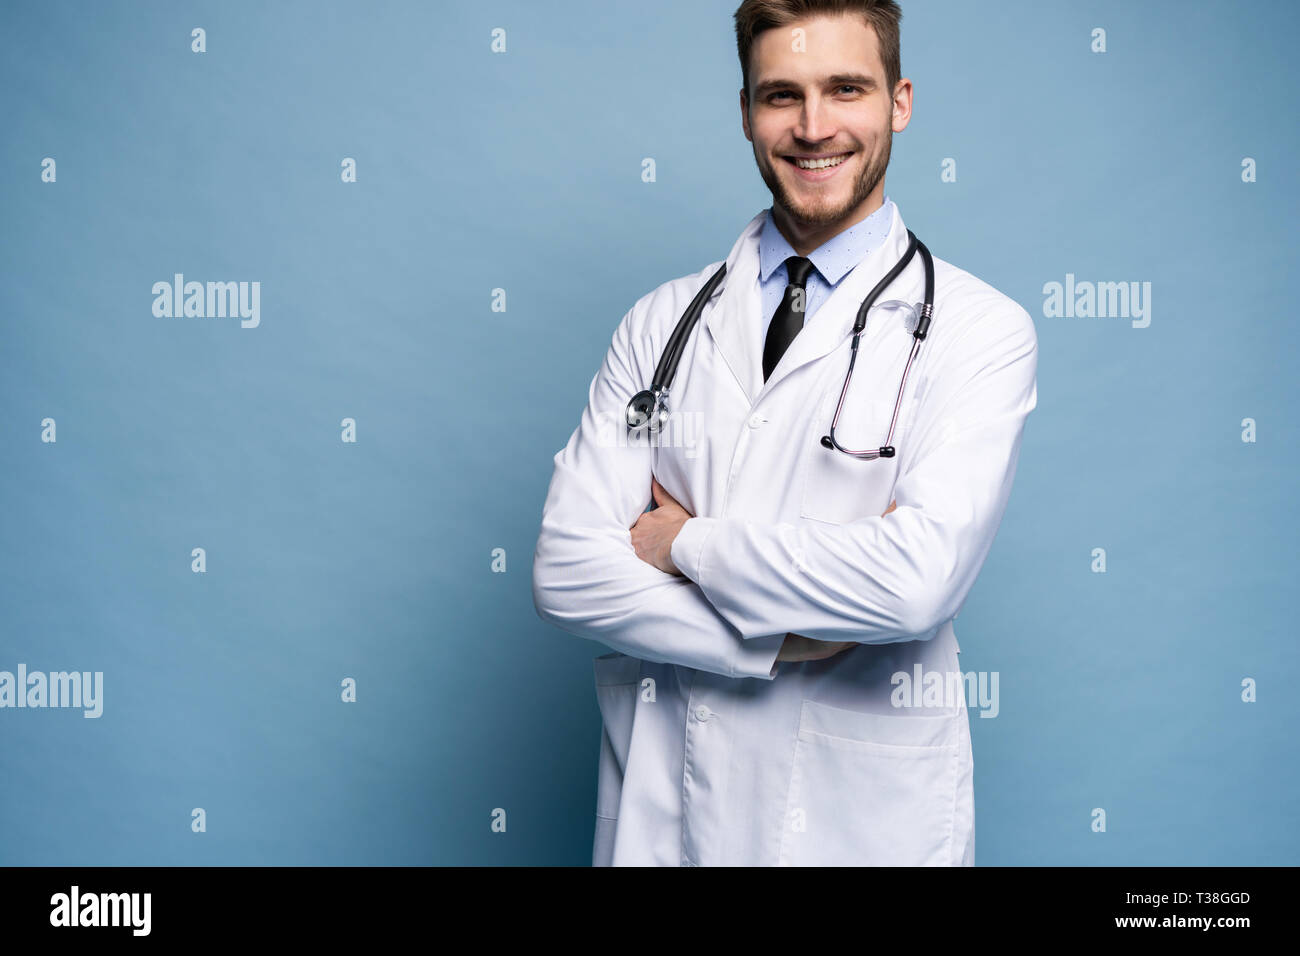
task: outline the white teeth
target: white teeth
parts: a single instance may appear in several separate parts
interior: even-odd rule
[[[837,157],[822,159],[808,159],[796,158],[794,163],[801,168],[812,170],[832,167],[840,164],[847,160],[848,154]]]

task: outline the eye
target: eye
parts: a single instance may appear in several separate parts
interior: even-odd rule
[[[778,91],[769,96],[769,102],[774,101],[777,97],[784,96],[792,95],[787,89],[782,91]]]
[[[845,84],[838,87],[842,91],[847,90],[851,92],[862,92],[862,88],[854,85],[849,84]]]

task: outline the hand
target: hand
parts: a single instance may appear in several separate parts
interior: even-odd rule
[[[669,574],[681,576],[681,572],[673,563],[670,556],[671,546],[682,526],[691,516],[652,476],[652,493],[656,506],[653,510],[641,514],[630,529],[632,543],[637,556],[644,561]]]
[[[829,658],[851,647],[856,646],[856,642],[832,642],[816,640],[788,632],[776,658],[779,663],[784,661],[795,662],[815,661]]]
[[[855,646],[857,642],[829,642],[816,640],[792,633],[788,633],[778,653],[776,661],[803,662],[827,659],[851,647]],[[882,515],[882,518],[897,508],[895,500]]]

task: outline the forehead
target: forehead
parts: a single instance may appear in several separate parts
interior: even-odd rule
[[[847,12],[839,15],[820,15],[802,18],[767,30],[756,36],[750,52],[751,83],[756,85],[765,80],[779,79],[800,82],[815,82],[830,76],[847,73],[864,73],[883,83],[884,68],[875,31],[859,14]]]

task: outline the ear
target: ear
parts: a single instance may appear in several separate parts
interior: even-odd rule
[[[913,96],[913,86],[909,78],[901,78],[898,83],[893,100],[893,107],[891,121],[892,132],[899,133],[904,131],[908,125],[912,114]]]

